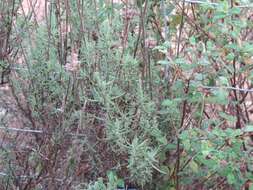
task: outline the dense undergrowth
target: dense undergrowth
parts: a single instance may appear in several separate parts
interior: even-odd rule
[[[99,190],[130,186],[141,189],[174,190],[225,189],[246,190],[253,189],[252,141],[253,125],[252,106],[253,26],[252,7],[249,0],[214,1],[206,3],[202,1],[142,0],[133,1],[73,0],[24,1],[12,0],[0,0],[0,38],[1,108],[0,189],[40,190],[79,189]]]

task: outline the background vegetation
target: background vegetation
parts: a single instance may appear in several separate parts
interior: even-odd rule
[[[1,76],[0,119],[0,189],[41,190],[76,189],[101,190],[132,186],[141,189],[174,190],[239,189],[252,190],[253,117],[252,112],[253,26],[252,3],[247,0],[214,1],[166,0],[120,0],[0,0],[0,70]]]

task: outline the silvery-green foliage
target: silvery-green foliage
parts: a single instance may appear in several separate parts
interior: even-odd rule
[[[106,186],[103,182],[103,180],[104,179],[100,178],[98,180],[93,183],[89,184],[87,188],[87,190],[107,190]]]
[[[156,164],[156,156],[157,152],[152,148],[149,146],[147,140],[146,141],[142,141],[137,138],[139,137],[135,137],[129,147],[128,154],[129,152],[128,167],[130,173],[130,177],[132,180],[137,182],[138,184],[142,186],[146,184],[151,182],[154,169],[154,165]]]
[[[107,137],[109,141],[112,145],[113,148],[114,146],[115,151],[120,151],[125,152],[126,150],[128,138],[129,130],[130,130],[128,125],[130,124],[128,122],[123,120],[123,118],[121,121],[117,119],[116,120],[115,122],[109,121],[111,122],[107,124],[107,128],[106,133],[107,131]]]

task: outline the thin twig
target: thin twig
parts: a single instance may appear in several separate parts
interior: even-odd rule
[[[253,93],[253,88],[249,89],[246,89],[234,87],[227,86],[229,87],[223,86],[219,86],[221,87],[215,86],[199,86],[200,88],[214,90],[222,89],[229,90],[234,90],[242,92]]]
[[[9,131],[9,130],[12,131],[24,132],[33,133],[43,133],[43,131],[37,130],[24,129],[14,128],[4,127],[0,127],[0,131],[2,129]]]
[[[207,1],[195,0],[185,0],[186,3],[201,4],[205,4],[213,6],[217,6],[220,4]],[[233,7],[240,8],[253,8],[253,4],[252,3],[251,4],[241,5],[235,6]]]
[[[161,4],[161,8],[163,16],[164,26],[164,36],[165,42],[170,40],[169,39],[168,33],[169,29],[167,25],[166,12],[166,10],[167,8],[165,3],[164,0],[162,0]],[[165,67],[164,79],[167,81],[169,81],[169,64],[166,64]]]
[[[41,130],[23,129],[16,128],[4,127],[0,127],[0,130],[4,130],[8,131],[19,132],[30,133],[45,134],[52,134]],[[71,136],[83,137],[87,136],[86,134],[82,134],[70,133],[65,134]]]
[[[19,175],[21,176],[17,176],[17,178],[25,179],[30,178],[35,178],[35,176],[31,176]],[[3,172],[0,172],[0,176],[9,176],[11,175]]]
[[[176,164],[174,170],[177,173],[175,174],[176,180],[176,190],[180,190],[179,172],[180,170],[180,140],[178,136],[177,139],[177,159]],[[184,25],[184,21],[185,5],[185,0],[183,1],[182,10],[181,21],[179,31],[178,40],[177,44],[176,57],[179,57],[180,51],[181,38]],[[186,115],[186,110],[187,100],[184,100],[183,107],[183,112],[181,120],[181,127],[183,126],[185,117]],[[185,94],[189,93],[188,92],[189,84],[189,80],[188,83],[187,88]]]
[[[37,176],[37,174],[33,175],[31,175],[27,176],[29,175],[24,175],[16,176],[16,178],[18,178],[26,180],[27,178],[31,179],[35,179]],[[0,176],[7,177],[5,176],[10,176],[10,174],[4,172],[0,172]],[[63,181],[63,179],[58,178],[54,179],[59,182]]]

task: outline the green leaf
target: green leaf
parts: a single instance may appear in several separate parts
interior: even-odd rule
[[[164,106],[170,106],[174,105],[174,104],[173,100],[167,99],[163,101],[162,104]]]
[[[218,13],[213,17],[214,19],[214,21],[222,19],[226,17],[228,15],[226,13],[220,12],[222,13]]]
[[[196,45],[196,38],[193,36],[191,36],[189,40],[190,44],[192,45]]]
[[[230,9],[229,12],[229,13],[233,15],[236,14],[240,14],[241,10],[241,9],[237,7],[234,7]]]
[[[233,173],[229,173],[227,176],[228,183],[231,185],[235,183],[236,183],[236,179]]]
[[[165,99],[162,103],[163,106],[170,107],[174,107],[178,105],[178,101],[179,102],[183,100],[180,98],[176,98],[174,99]]]
[[[219,79],[220,84],[226,86],[230,85],[229,84],[229,82],[227,78],[223,76],[220,76]]]
[[[175,5],[171,4],[170,3],[167,7],[166,12],[167,17],[168,16],[172,13],[175,8]]]
[[[191,144],[189,139],[184,139],[182,143],[183,143],[185,150],[188,150],[186,151],[190,150],[191,146]]]
[[[241,51],[245,53],[253,53],[253,44],[248,43],[244,43],[242,48]]]
[[[217,12],[220,13],[220,12],[223,13],[227,13],[229,9],[229,2],[227,1],[220,1],[217,6]]]
[[[167,165],[164,165],[160,166],[160,169],[166,173],[169,174],[170,173],[170,169]]]
[[[137,5],[140,9],[141,8],[144,2],[144,0],[137,0]]]
[[[245,132],[253,132],[253,125],[248,125],[242,130]]]
[[[109,171],[107,174],[108,180],[112,182],[113,181],[116,179],[117,179],[116,174],[114,171]]]
[[[169,63],[169,61],[167,60],[161,60],[156,63],[163,65],[168,65]]]
[[[233,60],[235,57],[234,53],[230,52],[232,53],[229,53],[226,57],[227,60],[229,61],[233,61]]]
[[[194,173],[198,173],[199,169],[198,165],[193,159],[189,164],[190,167]]]
[[[156,138],[158,142],[159,142],[164,145],[166,145],[168,142],[165,136],[159,135],[160,136],[156,136],[158,137]]]
[[[176,59],[175,58],[174,63],[182,68],[182,69],[187,71],[194,68],[199,66],[198,64],[194,63],[189,63],[185,58],[181,57],[180,57]]]
[[[236,119],[234,116],[230,115],[227,114],[223,112],[219,112],[219,115],[226,120],[233,123],[234,121],[235,123]]]
[[[216,90],[215,90],[211,93],[213,93],[213,96],[206,99],[208,100],[212,103],[220,104],[222,105],[226,105],[228,102],[227,95],[228,97],[228,92],[225,90],[221,88]]]
[[[186,130],[182,132],[179,137],[181,138],[179,139],[185,140],[183,139],[188,139],[189,137],[189,132]]]
[[[225,130],[225,132],[227,136],[227,137],[232,138],[238,136],[242,134],[242,130],[240,129],[235,129],[229,128]],[[240,143],[235,143],[238,144]]]
[[[153,50],[157,50],[162,53],[165,54],[167,53],[168,49],[169,47],[170,49],[171,44],[170,46],[170,42],[166,41],[161,45],[157,46],[153,48]]]
[[[123,179],[118,179],[117,186],[120,188],[124,188],[125,184]]]
[[[170,143],[165,146],[165,150],[169,150],[167,151],[171,150],[175,150],[177,146],[178,145]]]

